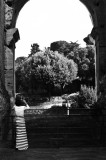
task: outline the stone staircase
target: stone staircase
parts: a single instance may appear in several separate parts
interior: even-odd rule
[[[101,142],[101,122],[94,118],[96,117],[92,116],[94,115],[88,114],[71,113],[68,117],[67,115],[61,116],[52,116],[38,117],[34,119],[33,115],[30,120],[26,121],[27,130],[29,143],[30,147],[68,147],[87,146],[99,146]]]
[[[28,110],[25,114],[26,124],[27,133],[28,137],[29,145],[30,148],[50,148],[79,147],[88,147],[101,146],[103,141],[104,143],[105,141],[106,130],[105,128],[106,124],[103,125],[103,120],[101,116],[96,116],[95,111],[87,110],[72,110],[70,111],[70,115],[58,115],[54,114],[52,115],[47,112],[46,113],[48,114],[43,114],[43,111]],[[12,133],[10,129],[10,133],[8,139],[6,143],[2,143],[3,145],[1,146],[6,146],[11,147]],[[106,118],[105,116],[104,123],[106,122]]]

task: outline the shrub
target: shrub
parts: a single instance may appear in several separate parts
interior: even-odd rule
[[[80,108],[90,108],[88,109],[92,108],[96,101],[96,90],[92,87],[88,87],[85,85],[81,85],[81,87],[78,98],[78,104]]]
[[[100,85],[99,92],[100,90],[98,98],[96,105],[97,108],[101,109],[105,109],[106,107],[106,75],[104,75],[101,80],[100,83]]]

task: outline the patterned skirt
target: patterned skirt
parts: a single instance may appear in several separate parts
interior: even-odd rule
[[[28,147],[28,143],[26,130],[25,121],[23,117],[22,119],[18,120],[20,119],[16,119],[16,148],[19,150],[26,150]]]

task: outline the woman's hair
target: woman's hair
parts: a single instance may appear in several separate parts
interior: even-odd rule
[[[17,106],[26,106],[25,102],[23,101],[20,95],[16,95],[15,104]]]

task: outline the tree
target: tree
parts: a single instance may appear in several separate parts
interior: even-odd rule
[[[31,53],[28,55],[31,56],[40,51],[38,43],[33,43],[31,46]]]
[[[42,87],[48,91],[49,92],[51,91],[51,87],[52,89],[57,87],[58,88],[60,87],[62,92],[65,85],[71,82],[76,78],[77,74],[77,66],[73,60],[70,60],[57,52],[50,51],[49,49],[45,49],[45,51],[42,51],[38,52],[31,57],[30,57],[25,61],[21,67],[21,74],[19,75],[22,75],[21,78],[24,83],[27,82],[27,87],[29,83],[29,88],[32,88],[36,90],[36,89],[38,86]]]
[[[25,57],[21,56],[23,57],[18,57],[15,61],[15,67],[17,67],[22,64],[20,63],[23,63],[24,59],[25,61],[27,57]]]
[[[58,41],[51,43],[50,48],[50,50],[55,51],[59,51],[57,52],[62,53],[66,56],[68,56],[66,55],[75,49],[73,48],[78,48],[79,46],[80,45],[76,42],[69,42],[71,43],[64,41]]]
[[[67,58],[72,59],[73,59],[76,64],[77,62],[78,68],[78,75],[80,78],[82,82],[82,83],[86,83],[89,87],[89,85],[91,86],[95,86],[95,51],[94,47],[90,46],[88,46],[84,48],[78,47],[80,48],[76,48],[67,55]]]
[[[75,60],[74,61],[78,66],[78,75],[81,80],[81,83],[83,83],[87,85],[88,86],[95,86],[95,51],[94,47],[90,46],[90,45],[86,47],[83,48],[79,46],[80,45],[76,42],[71,42],[69,43],[65,41],[58,41],[51,43],[50,48],[51,50],[56,51],[57,51],[62,54],[69,59]]]

